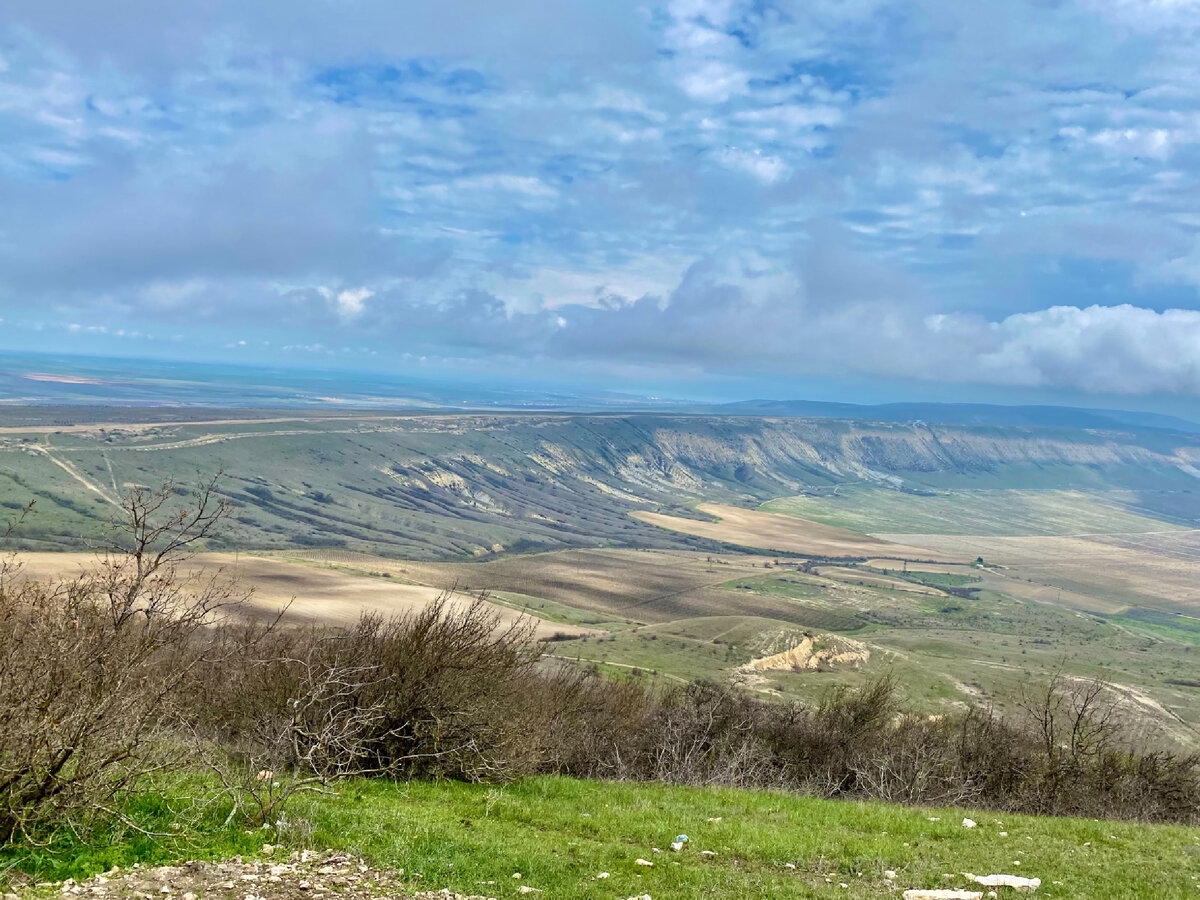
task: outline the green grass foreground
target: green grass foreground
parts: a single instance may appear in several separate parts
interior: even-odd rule
[[[898,896],[899,889],[918,887],[969,887],[961,872],[1016,874],[1043,879],[1037,898],[1165,898],[1200,897],[1200,829],[1033,817],[958,810],[923,810],[881,804],[826,801],[768,792],[592,782],[541,776],[503,787],[449,783],[349,782],[334,796],[303,795],[291,804],[283,833],[220,825],[229,807],[214,803],[198,818],[162,795],[145,795],[130,812],[145,827],[169,832],[176,815],[192,822],[171,838],[150,838],[127,829],[80,845],[67,837],[44,849],[12,848],[0,852],[0,864],[31,872],[39,879],[81,878],[112,866],[258,854],[264,843],[339,849],[362,855],[381,867],[403,869],[412,886],[505,898],[629,898],[649,894],[656,900],[720,897],[793,898]],[[683,853],[670,852],[671,841],[682,832],[690,837]],[[961,826],[964,814],[979,822],[975,829]],[[899,874],[893,886],[884,881],[888,869]],[[540,894],[519,894],[522,885],[541,890]],[[653,861],[653,868],[637,865],[637,858]],[[178,782],[168,794],[185,794]]]

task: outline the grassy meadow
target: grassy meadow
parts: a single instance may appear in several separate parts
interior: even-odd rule
[[[347,781],[334,795],[300,795],[287,810],[283,827],[251,830],[221,825],[227,807],[203,780],[169,782],[129,807],[130,823],[83,849],[67,834],[45,847],[13,846],[0,851],[11,880],[84,878],[116,866],[160,864],[186,859],[261,855],[264,844],[278,845],[278,858],[294,847],[329,848],[361,855],[377,866],[403,871],[402,880],[415,889],[441,889],[500,898],[523,896],[521,887],[537,889],[535,896],[573,900],[593,898],[821,897],[879,898],[912,887],[971,887],[962,873],[1006,873],[1042,879],[1037,897],[1099,900],[1194,897],[1200,889],[1200,829],[994,814],[962,809],[911,809],[882,804],[826,801],[773,792],[589,782],[558,777],[538,777],[499,787],[458,783]],[[669,849],[679,833],[690,839],[680,853]],[[979,823],[977,828],[962,827],[964,815]]]

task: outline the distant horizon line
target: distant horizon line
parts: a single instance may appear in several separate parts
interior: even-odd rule
[[[813,406],[812,416],[822,417],[837,408],[865,413],[920,408],[945,411],[992,410],[1087,413],[1107,418],[1113,415],[1184,424],[1200,429],[1200,420],[1185,415],[1082,403],[975,400],[902,399],[869,402],[800,395],[777,397],[749,394],[739,399],[686,398],[640,391],[557,385],[550,382],[534,385],[517,379],[498,386],[486,386],[477,378],[445,372],[417,373],[348,367],[236,362],[222,360],[119,355],[0,348],[0,409],[52,407],[97,407],[160,409],[300,410],[348,413],[480,411],[585,412],[656,412],[707,414],[756,407]],[[288,401],[278,397],[246,398],[234,403],[214,395],[209,399],[61,396],[4,396],[4,376],[24,378],[46,390],[94,387],[121,387],[121,382],[67,373],[4,370],[4,361],[88,362],[170,368],[187,366],[219,372],[250,371],[302,380],[307,376],[341,376],[366,382],[362,388],[411,385],[421,388],[461,389],[468,398],[421,398],[382,394],[368,390],[346,397],[307,395],[317,386],[309,385]],[[132,373],[125,387],[137,387],[137,373]],[[820,406],[829,408],[823,416],[817,410]],[[785,414],[763,410],[760,415]],[[618,404],[629,403],[625,411]],[[485,395],[496,395],[488,402]]]

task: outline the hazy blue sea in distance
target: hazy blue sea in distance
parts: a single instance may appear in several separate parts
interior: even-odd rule
[[[533,388],[482,387],[472,383],[346,371],[290,369],[221,364],[38,354],[0,353],[0,406],[43,405],[248,408],[436,410],[472,408],[558,409],[646,405],[646,399],[627,395],[580,395]]]

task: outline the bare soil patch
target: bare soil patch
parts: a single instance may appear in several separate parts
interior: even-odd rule
[[[427,563],[391,560],[343,551],[307,551],[289,554],[290,558],[303,559],[315,564],[352,567],[357,570],[387,572],[398,580],[438,587],[457,585],[459,590],[505,592],[539,598],[581,610],[648,624],[702,616],[747,615],[803,624],[811,609],[793,599],[730,589],[729,583],[748,576],[762,574],[771,557],[730,554],[706,554],[689,551],[647,551],[624,549],[587,549],[507,557],[476,563]]]
[[[860,668],[870,660],[870,651],[864,643],[835,635],[819,634],[815,635],[805,635],[799,643],[781,652],[754,659],[740,667],[738,671],[748,675],[770,671],[825,671],[842,668]]]
[[[1002,567],[984,576],[984,586],[1015,595],[1100,612],[1116,612],[1133,605],[1169,612],[1200,614],[1200,541],[1195,532],[1114,536],[1064,537],[1025,536],[997,537],[906,534],[887,534],[878,536],[927,548],[929,554],[973,559],[981,555],[987,564]]]
[[[252,612],[270,616],[287,606],[287,617],[292,620],[338,625],[351,624],[366,612],[401,615],[424,607],[442,593],[442,586],[407,584],[383,578],[374,578],[339,570],[317,568],[288,562],[282,559],[217,553],[197,555],[188,565],[197,577],[221,572],[236,578],[253,592],[248,604]],[[65,553],[24,553],[17,556],[26,576],[36,578],[70,578],[79,574],[95,561],[93,554]],[[546,637],[558,633],[582,635],[592,633],[590,629],[549,622],[533,617],[535,622],[535,637]],[[521,614],[502,606],[491,604],[504,625],[515,621]],[[461,590],[455,594],[455,604],[466,605],[475,599]]]
[[[644,511],[631,513],[636,519],[667,529],[748,547],[839,558],[845,557],[890,556],[896,559],[931,557],[930,550],[903,544],[783,514],[765,512],[718,504],[702,503],[697,506],[698,511],[720,518],[716,523]]]

